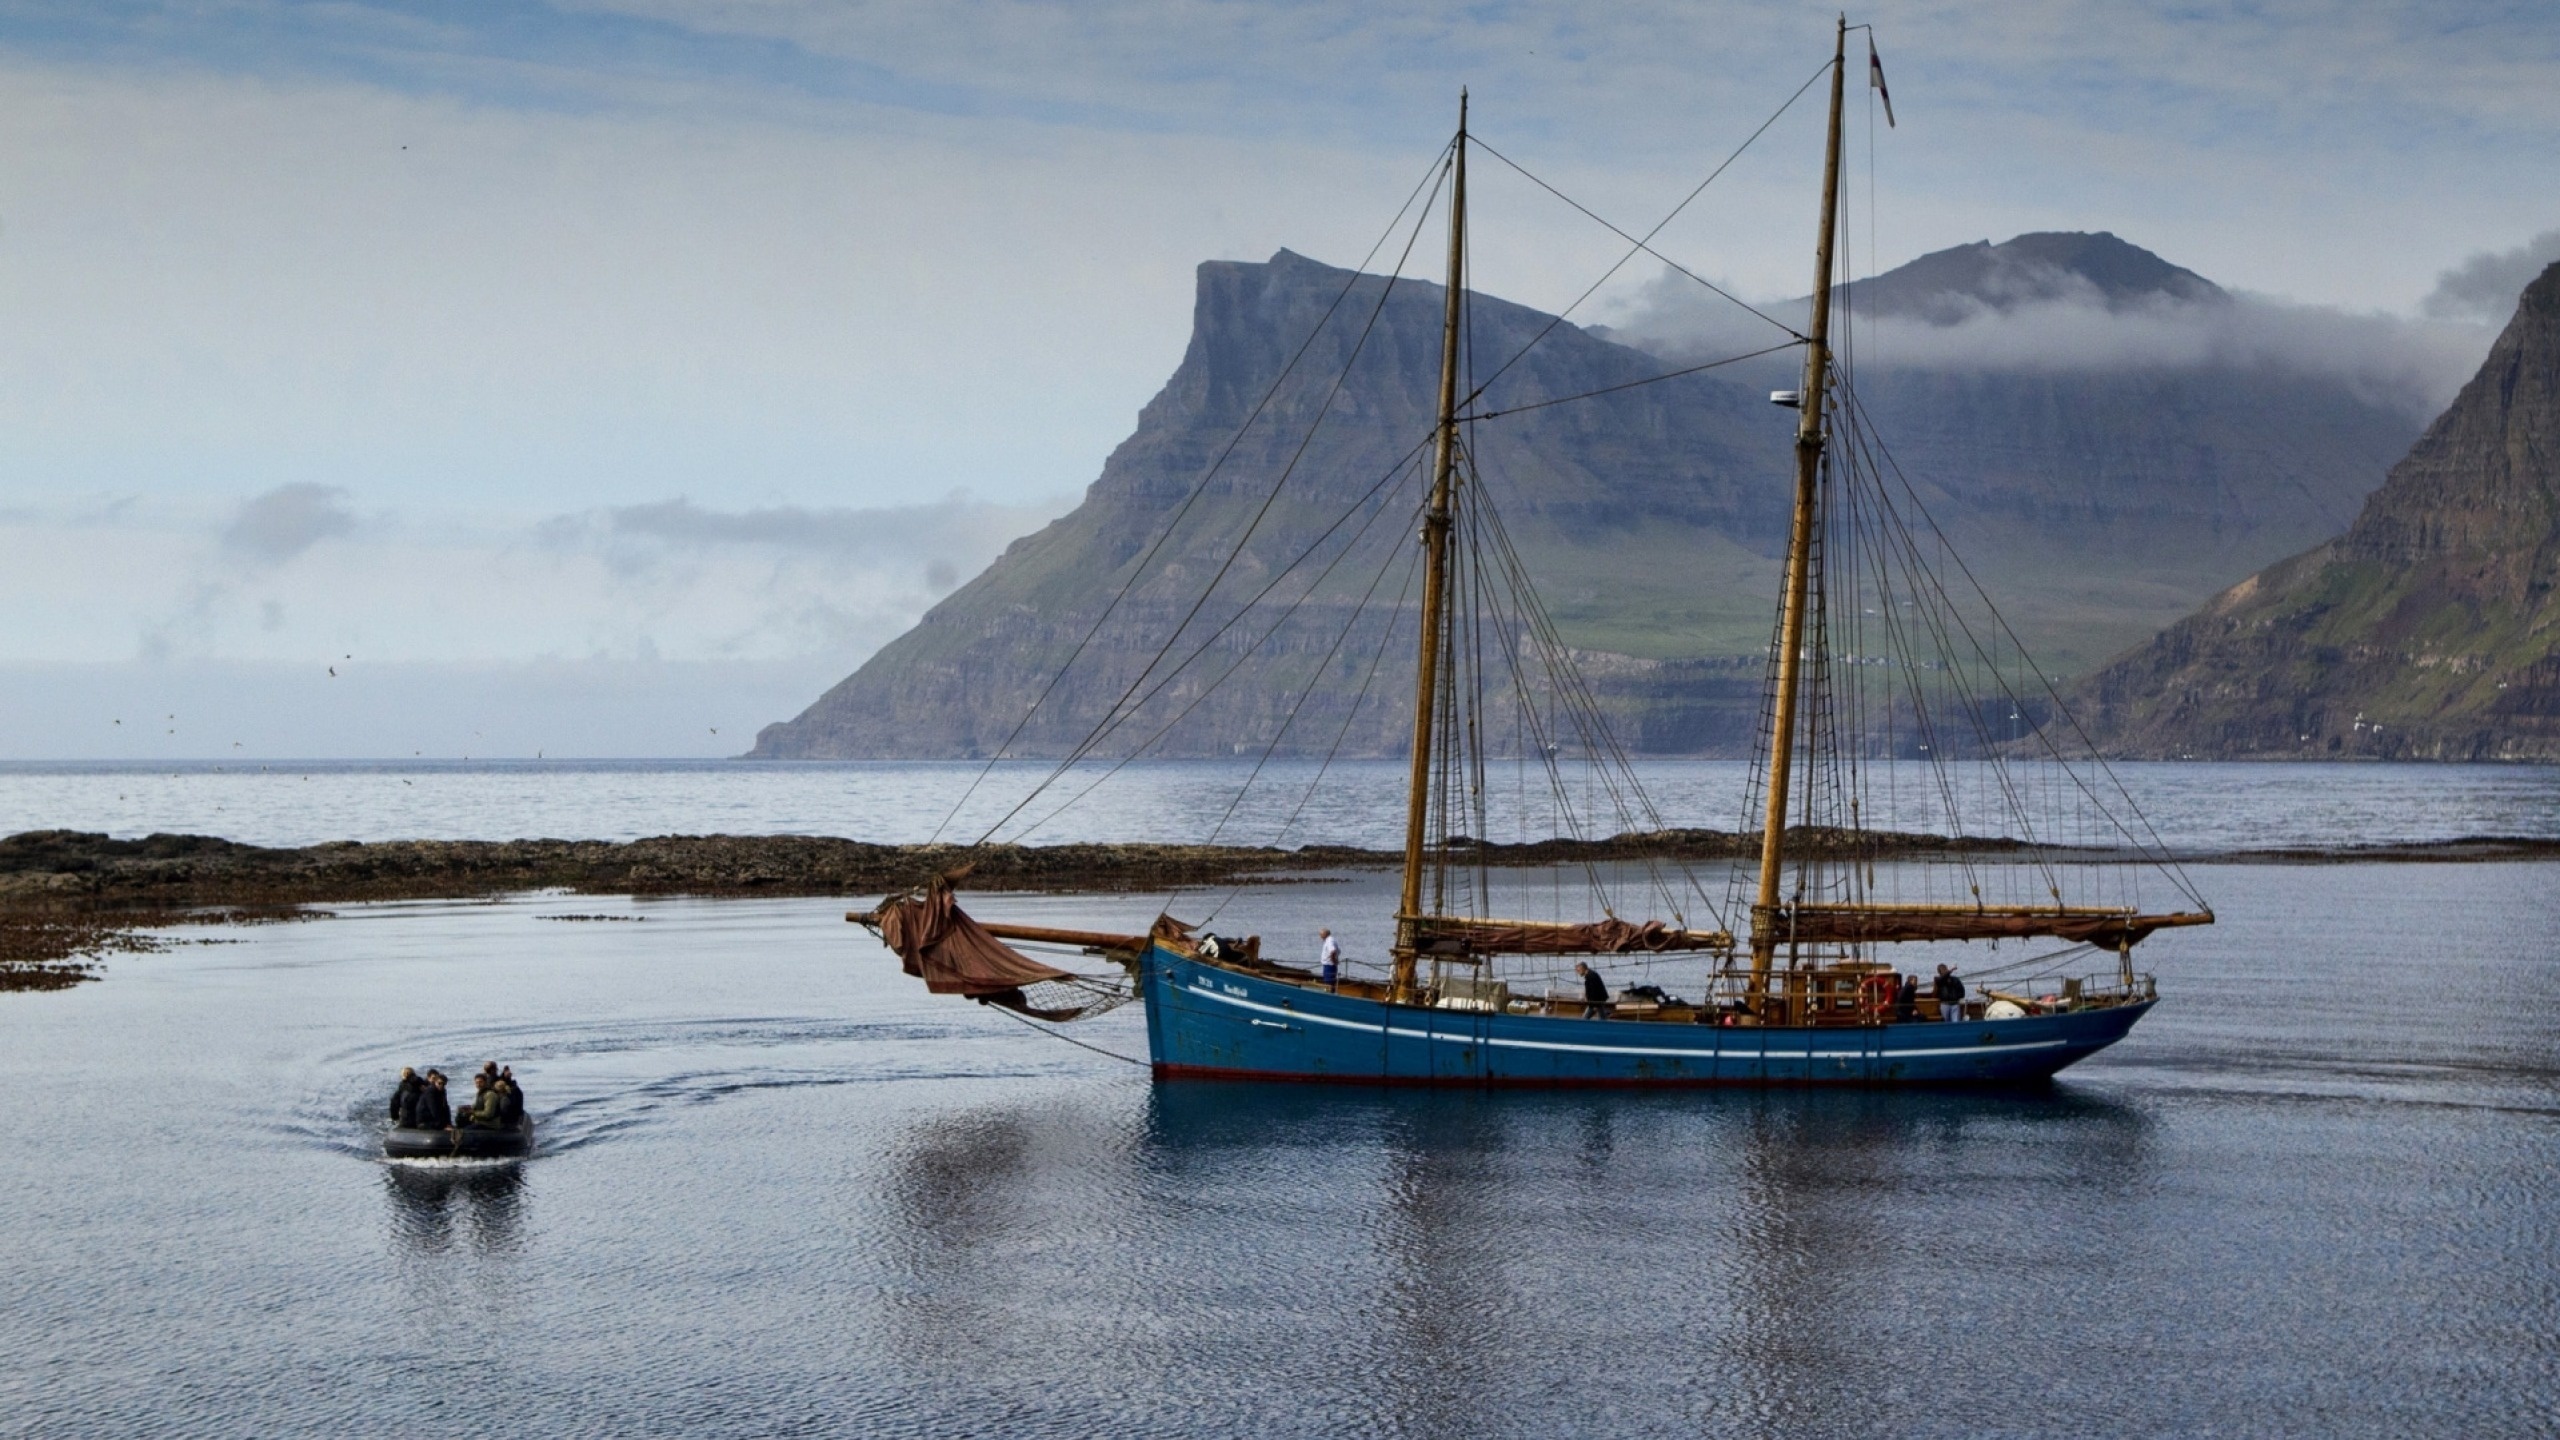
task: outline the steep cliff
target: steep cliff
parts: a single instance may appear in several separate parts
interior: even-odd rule
[[[1203,698],[1204,678],[1225,668],[1249,631],[1224,635],[1139,733],[1183,706],[1195,707],[1158,753],[1225,754],[1266,739],[1360,594],[1389,552],[1411,549],[1409,514],[1420,492],[1416,448],[1430,433],[1442,303],[1440,287],[1362,276],[1326,318],[1349,274],[1283,251],[1266,264],[1212,263],[1200,266],[1193,336],[1184,361],[1073,513],[1025,539],[792,722],[767,728],[754,753],[773,756],[935,756],[992,753],[1088,633],[1094,637],[1013,745],[1013,753],[1056,754],[1080,739],[1177,627],[1286,471],[1278,501],[1176,652],[1188,651],[1384,477],[1397,477],[1365,514],[1379,517],[1287,627],[1251,657],[1249,672]],[[1767,627],[1761,604],[1732,585],[1696,585],[1697,568],[1765,572],[1785,522],[1784,416],[1744,388],[1701,376],[1522,414],[1475,428],[1478,465],[1563,608],[1677,616],[1736,648]],[[1662,362],[1560,325],[1501,380],[1488,405],[1575,394],[1659,376]],[[1301,716],[1291,748],[1325,748],[1390,629],[1383,625],[1331,662],[1328,682]],[[1527,347],[1551,317],[1489,297],[1473,300],[1470,352],[1487,372]],[[1346,743],[1355,754],[1392,748],[1406,721],[1373,704]],[[1387,661],[1373,688],[1392,696],[1411,670],[1400,654]],[[1257,417],[1254,410],[1303,342],[1309,347]],[[1216,478],[1176,525],[1185,496],[1214,464]],[[1141,574],[1139,561],[1170,524],[1170,536]],[[1407,619],[1390,591],[1371,608]],[[1125,585],[1127,593],[1096,633],[1092,627]]]
[[[2560,760],[2560,398],[2560,264],[2532,282],[2480,371],[2388,476],[2343,536],[2244,579],[2201,610],[2084,681],[2079,708],[2106,746],[2125,754]]]
[[[1172,725],[1152,754],[1226,754],[1260,747],[1286,718],[1291,697],[1316,678],[1283,748],[1368,754],[1399,749],[1405,722],[1390,704],[1347,713],[1363,682],[1385,697],[1408,693],[1410,669],[1390,626],[1374,617],[1348,647],[1329,648],[1367,578],[1409,535],[1421,477],[1409,460],[1429,432],[1442,300],[1438,286],[1361,276],[1326,320],[1350,275],[1284,251],[1268,262],[1202,265],[1188,353],[1073,513],[1023,541],[793,720],[766,728],[753,754],[772,757],[947,757],[993,753],[1071,654],[1078,657],[1011,745],[1011,754],[1056,755],[1080,739],[1184,620],[1239,535],[1254,537],[1174,648],[1209,647],[1130,738]],[[2337,530],[2417,426],[2328,382],[2248,369],[2019,374],[1903,369],[1871,375],[1863,392],[1934,513],[1981,567],[2028,642],[2068,671],[2125,647],[2254,567]],[[1481,294],[1470,308],[1470,374],[1489,377],[1540,333],[1546,337],[1490,384],[1476,408],[1510,413],[1470,428],[1483,477],[1569,643],[1594,653],[1599,689],[1632,743],[1652,753],[1729,754],[1749,742],[1786,515],[1791,414],[1766,404],[1773,370],[1712,372],[1542,409],[1524,407],[1660,376],[1665,360]],[[1280,631],[1245,653],[1258,631],[1215,627],[1388,474],[1375,525],[1324,541],[1341,562]],[[2178,299],[2203,281],[2161,261],[2147,282],[2116,248],[2099,246],[2116,289],[2151,283]],[[1309,347],[1258,417],[1245,423],[1302,343]],[[1214,465],[1216,476],[1176,525],[1183,499]],[[2017,265],[1975,259],[2011,280]],[[1204,693],[1230,663],[1236,679]],[[1392,609],[1392,584],[1369,613]]]

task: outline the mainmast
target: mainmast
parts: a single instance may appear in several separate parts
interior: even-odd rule
[[[1447,559],[1458,448],[1456,415],[1465,237],[1467,98],[1462,89],[1460,122],[1454,144],[1438,417],[1432,485],[1420,535],[1424,571],[1408,813],[1392,987],[1395,1000],[1410,997],[1414,981],[1415,929],[1422,910],[1421,895],[1440,655],[1443,646]]]
[[[1781,937],[1780,905],[1785,833],[1800,690],[1818,476],[1825,445],[1825,401],[1829,359],[1828,338],[1841,157],[1846,23],[1843,15],[1836,35],[1815,280],[1796,443],[1797,479],[1780,627],[1777,678],[1759,884],[1752,919],[1752,992],[1762,995]]]

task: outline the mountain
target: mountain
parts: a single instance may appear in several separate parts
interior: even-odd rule
[[[759,734],[757,756],[934,756],[991,754],[1110,607],[1067,679],[1013,744],[1013,753],[1056,754],[1073,745],[1175,631],[1286,470],[1291,479],[1189,636],[1213,630],[1330,522],[1391,473],[1395,514],[1368,527],[1336,572],[1365,576],[1412,547],[1408,515],[1419,492],[1416,446],[1431,432],[1442,302],[1439,286],[1350,274],[1283,251],[1266,264],[1214,262],[1199,267],[1193,335],[1184,360],[1072,513],[1022,541],[796,719]],[[1477,428],[1478,467],[1564,606],[1606,609],[1604,593],[1644,614],[1683,612],[1739,646],[1767,626],[1761,602],[1689,580],[1698,565],[1774,578],[1769,560],[1787,523],[1784,415],[1743,387],[1701,378],[1627,390]],[[1225,753],[1270,734],[1284,690],[1303,680],[1359,597],[1347,581],[1316,594],[1265,651],[1250,685],[1228,685],[1205,697],[1188,681],[1169,700],[1196,707],[1173,753]],[[1665,369],[1657,359],[1560,324],[1518,363],[1496,396],[1564,396],[1653,378]],[[1509,358],[1552,324],[1552,316],[1481,296],[1471,312],[1474,354]],[[1333,735],[1359,674],[1336,655],[1327,689],[1300,723]],[[1380,705],[1348,742],[1355,754],[1391,748],[1406,724]],[[1217,473],[1141,574],[1140,562],[1213,463]],[[1302,343],[1310,348],[1275,392],[1271,388]],[[1394,694],[1392,668],[1376,684]]]
[[[1030,711],[1008,754],[1056,755],[1075,745],[1176,631],[1175,657],[1207,647],[1133,735],[1171,726],[1152,753],[1206,755],[1257,749],[1288,721],[1285,751],[1387,753],[1402,745],[1395,705],[1352,706],[1364,684],[1383,697],[1410,691],[1410,667],[1381,616],[1396,609],[1390,584],[1351,646],[1332,645],[1370,576],[1409,541],[1437,369],[1440,287],[1344,272],[1283,250],[1266,263],[1212,262],[1199,267],[1192,340],[1181,364],[1072,513],[1012,548],[796,718],[764,729],[754,756],[947,758],[993,753]],[[2126,648],[2247,572],[2343,527],[2418,423],[2333,381],[2263,369],[2198,367],[2036,372],[1906,367],[1869,374],[1860,391],[1932,514],[1970,557],[2029,644],[2066,673]],[[1492,377],[1476,409],[1508,412],[1470,428],[1483,481],[1568,643],[1580,649],[1623,740],[1647,753],[1730,754],[1751,744],[1786,520],[1792,414],[1766,403],[1784,359],[1651,384],[1670,364],[1528,308],[1479,294],[1470,308],[1470,373]],[[1978,304],[1997,304],[2021,274],[2056,265],[2094,290],[2138,291],[2145,252],[2106,237],[2027,237],[1960,265],[1936,255],[1870,282],[1880,294],[1940,295],[1969,282]],[[1276,633],[1218,628],[1365,493],[1392,474],[1367,530],[1324,537],[1318,559],[1335,567]],[[2184,304],[2203,280],[2153,257],[2155,289]],[[1205,601],[1202,593],[1249,528],[1253,535]],[[1318,680],[1292,721],[1289,697]]]
[[[1885,274],[1840,287],[1855,311],[1870,318],[1909,318],[1942,325],[1959,323],[1987,310],[2004,312],[2037,303],[2092,303],[2114,312],[2161,305],[2228,305],[2232,297],[2212,282],[2107,232],[2037,232],[1996,244],[1986,240],[1927,254]]]
[[[2560,760],[2560,435],[2560,264],[2532,282],[2480,370],[2402,459],[2342,536],[2245,578],[2198,612],[2086,679],[2076,708],[2102,744],[2125,755],[2278,756]]]

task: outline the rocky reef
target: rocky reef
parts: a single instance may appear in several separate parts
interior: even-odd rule
[[[1338,846],[1297,848],[1115,844],[952,846],[892,845],[810,836],[667,836],[628,842],[581,840],[340,842],[274,849],[203,836],[162,834],[126,841],[86,831],[29,831],[0,840],[0,991],[60,989],[95,977],[100,957],[166,949],[165,927],[278,923],[326,916],[317,906],[403,899],[469,899],[540,890],[643,896],[838,896],[871,901],[966,867],[966,889],[1159,893],[1193,886],[1304,881],[1332,872],[1389,869],[1401,863],[1401,852]],[[1650,860],[1750,862],[1760,853],[1757,834],[1675,828],[1592,840],[1553,839],[1524,843],[1450,842],[1458,860],[1513,868]],[[2013,853],[2025,847],[2012,839],[1800,828],[1789,831],[1792,851],[1848,859],[1920,859]],[[2427,845],[2278,851],[2214,858],[2286,863],[2363,860],[2560,859],[2560,842],[2482,838]],[[2072,858],[2099,863],[2136,857],[2083,849]]]

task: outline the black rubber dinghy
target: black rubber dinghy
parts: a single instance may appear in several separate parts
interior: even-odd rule
[[[458,1158],[506,1158],[530,1155],[534,1142],[534,1124],[529,1116],[511,1126],[495,1127],[475,1126],[449,1130],[396,1127],[387,1132],[383,1146],[386,1157],[405,1159],[453,1157]]]

